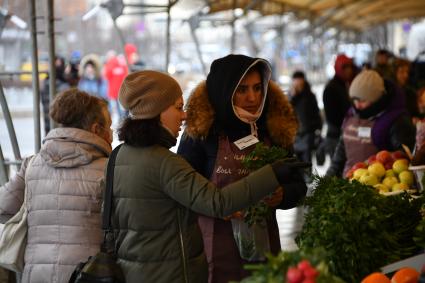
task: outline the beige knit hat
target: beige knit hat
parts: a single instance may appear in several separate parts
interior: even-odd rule
[[[356,98],[373,103],[377,101],[384,94],[385,90],[384,81],[381,77],[376,71],[372,70],[364,70],[359,74],[357,75],[351,84],[349,90],[349,94],[351,98]]]
[[[119,100],[123,107],[130,112],[131,117],[135,119],[150,119],[157,116],[171,105],[182,95],[182,91],[177,81],[167,74],[155,71],[147,70],[134,72],[125,78],[120,88],[119,95]]]

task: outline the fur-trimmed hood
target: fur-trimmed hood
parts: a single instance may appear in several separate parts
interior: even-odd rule
[[[273,143],[281,146],[287,148],[293,145],[297,129],[297,122],[295,114],[292,107],[280,87],[274,81],[269,81],[267,94],[268,98],[264,110],[266,118],[267,131]],[[208,98],[206,83],[204,80],[194,89],[189,98],[186,106],[187,116],[185,133],[190,137],[194,139],[205,139],[209,134],[215,119],[215,112]]]
[[[94,54],[89,54],[85,56],[84,56],[81,61],[79,67],[79,76],[82,77],[84,76],[84,69],[86,65],[88,62],[92,62],[94,66],[95,73],[96,79],[100,78],[102,74],[101,75],[102,68],[102,64],[100,59],[98,55]]]

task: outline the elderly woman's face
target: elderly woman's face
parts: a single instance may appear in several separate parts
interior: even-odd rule
[[[181,95],[175,102],[174,104],[170,106],[160,114],[160,120],[163,126],[164,126],[170,130],[174,135],[177,138],[181,129],[182,123],[186,118],[186,114],[184,110],[183,109],[183,98]]]
[[[243,78],[239,85],[238,85],[233,97],[233,104],[238,107],[242,108],[250,113],[255,114],[258,110],[262,102],[263,97],[262,90],[262,82],[260,74],[258,71],[253,71],[246,74]]]

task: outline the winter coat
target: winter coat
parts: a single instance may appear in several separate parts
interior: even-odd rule
[[[338,139],[341,133],[341,127],[346,113],[351,106],[351,104],[348,92],[348,88],[346,84],[342,79],[336,76],[331,80],[329,81],[324,90],[323,97],[323,102],[326,120],[328,128],[326,136],[329,138]]]
[[[298,119],[299,126],[296,137],[294,146],[295,152],[301,156],[311,156],[311,151],[313,150],[316,136],[317,136],[316,131],[320,131],[322,127],[322,120],[320,115],[320,111],[318,107],[316,97],[307,86],[302,92],[296,95],[292,96],[290,102],[293,107]],[[303,161],[310,161],[310,157],[308,160]]]
[[[250,126],[238,119],[233,110],[232,103],[232,96],[240,80],[256,59],[237,55],[228,56],[240,56],[239,62],[225,66],[220,70],[210,72],[206,81],[199,84],[192,93],[187,104],[187,116],[185,132],[179,146],[178,151],[197,171],[210,180],[217,160],[225,159],[227,156],[218,156],[219,138],[225,136],[231,143],[252,133]],[[291,151],[297,129],[296,117],[290,104],[278,85],[271,81],[268,85],[267,94],[263,111],[257,122],[259,140],[280,146]],[[222,267],[228,264],[240,268],[240,276],[244,276],[243,271],[244,261],[240,258],[233,236],[231,222],[216,218],[213,223],[212,236],[204,232],[204,243],[210,262],[210,282],[223,282],[215,278],[215,274],[223,272],[215,265],[218,261]],[[279,234],[276,218],[274,214],[268,224],[271,247],[273,253],[280,251]],[[305,187],[302,177],[295,174],[292,180],[282,187],[289,189],[290,186],[299,187]],[[284,198],[279,208],[291,208],[296,206],[298,199]],[[215,246],[216,239],[220,238],[220,246]],[[212,229],[204,227],[203,232]],[[235,281],[242,278],[230,278]]]
[[[120,149],[116,159],[114,174],[114,195],[112,221],[116,238],[118,261],[124,273],[127,283],[146,282],[164,283],[183,282],[203,283],[207,281],[207,264],[203,249],[202,238],[197,221],[197,213],[203,214],[213,217],[223,217],[243,208],[262,198],[266,192],[273,192],[279,184],[270,165],[260,169],[243,181],[235,183],[222,190],[218,190],[214,185],[195,171],[185,160],[167,149],[174,144],[166,144],[143,147],[135,147],[124,144]]]
[[[0,191],[0,213],[5,214],[16,214],[23,202],[25,189],[27,185],[28,228],[27,243],[25,254],[25,264],[21,282],[42,283],[48,282],[66,283],[77,264],[98,252],[102,241],[101,220],[100,211],[101,207],[105,164],[111,149],[110,145],[99,137],[87,131],[74,128],[56,128],[48,134],[39,153],[34,156],[28,168],[29,158],[24,161],[20,170]]]
[[[415,128],[405,108],[403,95],[394,85],[385,80],[386,95],[373,105],[371,106],[376,108],[376,113],[371,113],[370,117],[361,117],[354,109],[350,109],[347,113],[343,126],[343,132],[348,131],[344,125],[348,124],[352,118],[363,120],[367,120],[373,122],[370,139],[376,149],[376,153],[380,150],[387,150],[389,151],[402,150],[402,144],[407,145],[412,151],[415,143]],[[355,161],[351,160],[352,163],[365,161],[371,154],[368,150],[367,156],[361,153],[361,146],[367,147],[369,145],[359,144],[358,148],[346,148],[344,140],[344,135],[342,135],[338,142],[331,164],[326,174],[332,176],[342,176],[347,160],[347,151],[356,151],[355,156],[359,159]],[[377,103],[381,104],[383,107],[376,107]]]
[[[118,100],[118,95],[120,87],[124,79],[128,73],[128,69],[125,61],[115,56],[111,58],[105,63],[104,70],[105,77],[108,83],[108,91],[107,95],[110,100]]]
[[[108,91],[108,86],[106,80],[102,76],[102,65],[99,58],[96,54],[88,54],[82,58],[79,68],[80,79],[78,83],[78,87],[79,89],[88,93],[94,96],[100,97],[104,99],[108,99],[107,93]],[[93,78],[88,78],[84,72],[86,64],[89,62],[93,63],[94,69],[95,74]]]

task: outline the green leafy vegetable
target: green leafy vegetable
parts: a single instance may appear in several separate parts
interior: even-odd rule
[[[414,234],[413,240],[414,240],[416,244],[422,248],[425,248],[425,204],[424,204],[421,209],[422,219],[416,227]]]
[[[256,170],[268,164],[270,164],[280,159],[288,159],[288,151],[280,147],[272,146],[271,148],[263,143],[257,143],[256,148],[242,160],[242,165],[247,169],[252,170]],[[260,201],[260,202],[247,208],[245,212],[244,218],[246,223],[250,226],[254,224],[259,224],[264,223],[264,219],[265,219],[271,216],[273,210],[264,201]]]

